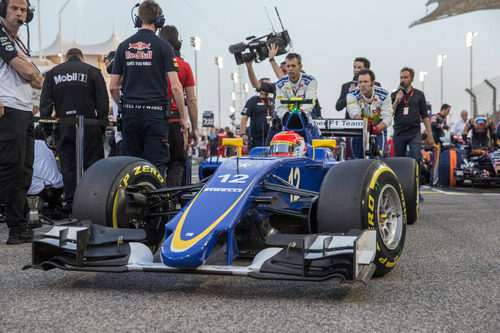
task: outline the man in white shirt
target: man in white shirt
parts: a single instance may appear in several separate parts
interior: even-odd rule
[[[29,7],[27,0],[9,0],[0,2],[0,161],[0,200],[5,200],[6,212],[6,220],[9,230],[7,244],[20,244],[32,241],[32,236],[26,224],[23,211],[26,194],[31,182],[33,163],[34,135],[32,113],[32,88],[41,89],[42,83],[42,76],[36,67],[32,64],[29,52],[18,35],[19,28],[33,18],[33,9]]]
[[[52,151],[47,146],[44,140],[35,140],[35,155],[32,180],[31,185],[28,191],[28,196],[39,196],[48,206],[42,208],[42,215],[49,218],[60,219],[68,216],[62,209],[61,196],[63,192],[63,179],[61,174],[58,169],[56,160]]]
[[[463,110],[460,115],[461,118],[453,124],[453,125],[450,130],[451,135],[453,136],[457,135],[461,135],[466,124],[468,119],[468,112],[465,110]]]

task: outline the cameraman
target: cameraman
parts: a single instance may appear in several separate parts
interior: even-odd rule
[[[167,75],[170,81],[172,92],[179,111],[181,132],[185,132],[188,128],[185,110],[183,90],[177,74],[178,66],[173,49],[170,44],[156,35],[156,31],[163,26],[164,20],[160,6],[152,0],[145,0],[139,7],[138,11],[139,15],[135,23],[141,27],[137,33],[127,39],[118,46],[111,77],[110,86],[110,91],[115,103],[119,103],[120,95],[120,82],[123,76],[121,101],[123,105],[122,130],[122,154],[147,159],[157,167],[160,173],[164,176],[167,163],[169,159],[168,130],[167,112],[168,110]]]
[[[250,81],[252,85],[257,91],[269,94],[273,94],[273,105],[274,103],[274,99],[276,95],[276,84],[271,82],[268,80],[258,80],[255,74],[252,66],[254,59],[251,59],[245,63]],[[269,53],[269,61],[278,79],[280,79],[285,75],[283,71],[277,63],[276,64],[275,58],[278,51],[278,47],[273,43],[267,46]],[[279,119],[276,115],[273,108],[271,116],[272,120],[268,131],[267,132],[267,136],[265,141],[265,145],[269,145],[271,140],[273,136],[281,131],[281,124]],[[244,128],[240,127],[243,134],[244,132]]]

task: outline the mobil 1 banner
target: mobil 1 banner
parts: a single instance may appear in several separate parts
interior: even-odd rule
[[[205,111],[203,112],[202,123],[202,127],[214,127],[214,113],[211,111]]]

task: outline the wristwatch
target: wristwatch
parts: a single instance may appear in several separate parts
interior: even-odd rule
[[[270,57],[269,62],[273,62],[276,60],[273,58],[271,58]]]

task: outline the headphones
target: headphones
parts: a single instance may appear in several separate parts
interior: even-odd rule
[[[27,24],[31,22],[34,16],[34,10],[35,10],[30,4],[29,0],[26,0],[28,5],[27,16],[26,21],[23,23]],[[8,1],[9,0],[0,0],[0,17],[1,17],[5,18],[7,13]]]
[[[158,29],[162,28],[165,23],[165,18],[163,14],[159,15],[158,15],[155,20],[154,23],[155,28]],[[134,27],[136,28],[140,28],[142,25],[142,21],[139,16],[140,15],[134,14],[134,20],[133,18]],[[132,9],[133,12],[133,9],[140,6],[140,3],[137,3]]]

